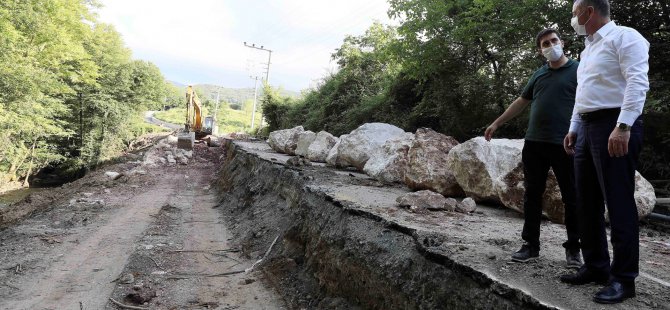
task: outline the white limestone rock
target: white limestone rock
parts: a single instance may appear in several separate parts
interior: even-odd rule
[[[109,178],[113,180],[116,180],[120,178],[124,174],[112,171],[108,171],[104,174]]]
[[[648,215],[652,212],[656,204],[656,197],[654,189],[652,184],[643,177],[640,173],[636,171],[635,180],[635,191],[634,195],[636,203],[638,210],[638,218],[642,219]]]
[[[326,162],[328,155],[331,150],[339,140],[339,138],[335,137],[331,134],[325,131],[320,131],[316,136],[313,142],[309,146],[307,152],[307,158],[314,162]]]
[[[298,139],[300,133],[305,131],[302,126],[298,126],[293,128],[275,131],[270,133],[268,143],[272,149],[278,152],[283,153],[290,155],[295,155],[295,151],[297,147]]]
[[[390,139],[405,134],[404,130],[393,125],[382,123],[366,123],[351,132],[348,136],[341,138],[338,150],[337,161],[342,166],[352,166],[362,171],[369,158],[370,154],[381,148],[386,141]]]
[[[391,183],[396,182],[403,182],[408,165],[408,152],[414,140],[414,134],[410,133],[404,133],[404,134],[387,140],[382,147],[377,149],[370,154],[370,157],[363,168],[364,172],[378,180]]]
[[[314,132],[310,131],[305,131],[298,134],[298,139],[297,146],[295,151],[295,155],[306,157],[307,157],[308,153],[308,149],[311,144],[313,143],[316,138],[316,134]]]
[[[476,137],[452,149],[447,158],[447,164],[453,172],[457,180],[467,195],[473,197],[476,202],[495,202],[522,213],[523,211],[524,182],[523,165],[521,161],[521,154],[523,146],[523,140],[494,139],[489,142],[485,141],[483,137]],[[564,205],[561,199],[560,189],[554,174],[550,169],[542,204],[543,213],[553,222],[564,223]],[[648,215],[654,207],[656,199],[653,186],[636,171],[636,188],[635,195],[639,219]]]
[[[404,183],[409,187],[416,190],[429,189],[447,196],[461,196],[463,192],[455,177],[446,163],[447,154],[459,143],[453,137],[447,136],[427,128],[421,128],[416,131],[415,138],[408,152],[408,163],[404,179]]]
[[[343,165],[339,158],[339,152],[341,145],[341,141],[347,137],[348,137],[348,134],[343,134],[345,135],[341,135],[329,152],[326,158],[326,163],[328,166],[335,167],[343,167]]]

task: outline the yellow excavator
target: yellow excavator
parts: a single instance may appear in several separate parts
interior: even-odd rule
[[[186,118],[184,132],[178,134],[178,148],[192,149],[195,142],[195,140],[208,140],[207,137],[211,135],[216,125],[215,120],[212,116],[203,117],[202,105],[195,91],[192,86],[188,86],[186,92],[186,102],[187,106],[186,111]]]

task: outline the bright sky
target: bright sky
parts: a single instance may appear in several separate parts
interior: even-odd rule
[[[390,23],[387,13],[388,7],[386,0],[208,0],[179,1],[175,0],[102,0],[103,8],[98,12],[101,22],[113,24],[122,35],[126,44],[133,52],[133,58],[151,61],[159,67],[167,79],[184,84],[215,84],[227,87],[253,87],[254,81],[250,76],[263,76],[269,53],[245,47],[243,42],[252,43],[272,50],[269,81],[272,86],[297,91],[314,86],[317,81],[337,68],[330,58],[331,53],[340,46],[346,34],[360,35],[376,20],[386,24]]]

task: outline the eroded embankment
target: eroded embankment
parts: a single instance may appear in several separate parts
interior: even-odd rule
[[[377,214],[363,210],[329,193],[320,186],[352,187],[348,192],[357,195],[356,188],[380,186],[373,181],[350,174],[317,167],[296,168],[277,163],[277,158],[264,159],[253,152],[229,142],[227,150],[227,157],[218,181],[218,187],[222,194],[220,208],[227,215],[236,240],[252,258],[262,255],[275,237],[280,236],[264,268],[269,280],[285,297],[290,305],[297,307],[340,308],[360,307],[381,309],[494,308],[498,309],[549,308],[522,291],[497,282],[481,272],[452,260],[449,256],[431,250],[432,245],[445,243],[443,238],[386,220]],[[389,188],[393,192],[404,192],[403,188]]]

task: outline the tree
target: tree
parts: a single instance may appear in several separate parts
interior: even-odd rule
[[[142,132],[140,112],[146,109],[162,107],[168,96],[165,80],[156,66],[144,61],[133,61],[119,34],[109,25],[99,23],[91,12],[93,0],[5,0],[0,3],[0,114],[0,142],[6,142],[0,153],[0,174],[6,179],[26,178],[40,168],[66,161],[68,166],[78,168],[95,166],[101,161],[111,158],[126,148],[129,141]]]

